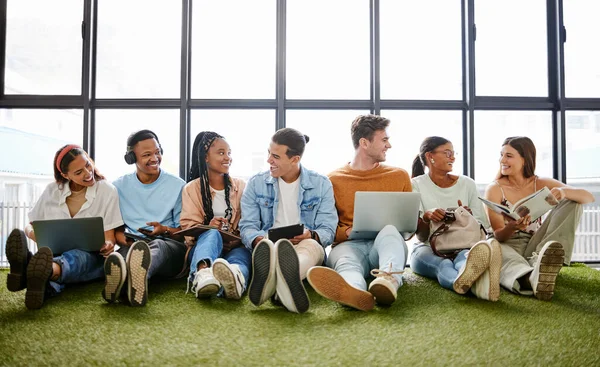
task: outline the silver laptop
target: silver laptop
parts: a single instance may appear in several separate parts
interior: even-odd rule
[[[402,234],[406,239],[408,234],[416,231],[419,213],[421,193],[415,192],[368,192],[358,191],[355,193],[353,225],[349,238],[350,240],[361,239],[374,239],[382,228],[389,224],[394,225]]]
[[[50,220],[43,220],[33,221],[32,223],[38,246],[38,248],[46,246],[50,248],[55,256],[73,249],[78,249],[91,252],[100,250],[104,243],[104,232],[103,221],[101,217],[90,217],[88,218],[81,218]]]

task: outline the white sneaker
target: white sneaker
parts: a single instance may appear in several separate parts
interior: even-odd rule
[[[466,260],[457,277],[453,284],[453,288],[457,294],[466,294],[478,278],[488,269],[490,262],[490,254],[491,250],[486,241],[478,241],[471,249],[466,256]]]
[[[254,305],[259,306],[274,295],[276,291],[276,262],[277,262],[275,250],[273,243],[267,239],[262,239],[254,249],[252,256],[252,279],[249,288],[248,296],[250,300]]]
[[[502,254],[500,245],[498,241],[492,238],[486,241],[486,242],[490,248],[490,261],[489,268],[485,270],[483,274],[477,279],[471,288],[471,292],[478,298],[495,302],[499,300],[500,292],[500,275],[502,264]]]
[[[534,253],[530,260],[529,260],[533,267],[533,271],[530,275],[529,280],[535,297],[541,300],[550,301],[553,297],[556,278],[563,265],[565,252],[563,246],[559,242],[553,241],[549,241],[544,245],[539,254]]]
[[[223,286],[225,298],[239,300],[244,292],[246,283],[245,278],[237,264],[230,264],[226,259],[219,258],[214,261],[212,268],[214,277]]]
[[[194,279],[192,283],[192,292],[194,292],[197,298],[207,298],[213,295],[217,294],[221,287],[221,285],[213,275],[212,268],[209,267],[200,269],[196,273]]]
[[[369,286],[368,290],[373,296],[378,304],[385,305],[390,305],[395,302],[397,296],[397,292],[401,284],[393,277],[393,274],[402,274],[404,271],[392,272],[391,269],[391,263],[389,272],[373,269],[370,274],[376,277]]]
[[[291,242],[286,239],[281,239],[276,242],[275,247],[277,258],[276,272],[277,274],[276,291],[280,302],[291,312],[302,313],[306,312],[310,306],[310,300],[300,277],[299,262],[298,256]]]

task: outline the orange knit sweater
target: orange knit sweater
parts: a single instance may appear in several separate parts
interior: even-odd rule
[[[347,240],[346,230],[353,225],[354,199],[356,191],[392,191],[411,192],[412,188],[410,178],[407,172],[401,168],[379,165],[373,169],[365,171],[352,169],[348,164],[328,174],[333,186],[336,208],[338,213],[339,219],[334,243],[339,243]]]

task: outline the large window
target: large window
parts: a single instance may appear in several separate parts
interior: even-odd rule
[[[180,94],[181,34],[181,1],[147,0],[129,0],[125,1],[98,1],[98,34],[97,97],[102,98],[178,98]]]
[[[193,0],[192,47],[192,98],[207,98],[211,99],[228,98],[274,98],[276,86],[275,82],[276,2],[264,0],[253,1],[237,0],[220,1],[202,0]]]
[[[392,149],[387,152],[387,164],[398,166],[406,170],[410,175],[412,171],[412,166],[414,158],[419,154],[420,145],[425,138],[431,136],[440,136],[445,138],[452,142],[456,153],[455,157],[456,159],[453,168],[455,174],[463,174],[462,134],[461,131],[462,112],[458,111],[428,111],[384,110],[381,115],[391,120],[389,132]],[[427,125],[426,129],[421,128]]]
[[[287,98],[294,99],[368,99],[370,94],[369,83],[369,2],[362,0],[287,0]]]
[[[335,169],[340,167],[351,161],[354,155],[354,150],[351,138],[350,129],[352,121],[359,115],[368,113],[368,111],[350,110],[289,110],[286,115],[286,125],[296,129],[309,136],[309,142],[306,147],[302,160],[305,167],[323,174],[327,174]]]
[[[7,0],[6,44],[5,94],[16,94],[77,95],[81,94],[82,47],[81,26],[83,15],[83,2],[79,0],[50,1],[42,0]]]
[[[213,131],[225,137],[232,151],[232,162],[230,170],[231,175],[246,180],[256,173],[268,169],[267,154],[271,137],[275,131],[275,112],[268,110],[193,110],[192,117],[190,140],[192,145],[197,134],[203,131]],[[185,159],[194,159],[190,157]]]
[[[174,175],[179,175],[179,111],[175,110],[97,110],[96,115],[96,163],[99,170],[111,181],[125,174],[135,171],[135,167],[127,165],[123,158],[127,150],[127,138],[133,133],[139,130],[148,129],[152,131],[157,135],[164,152],[162,157],[161,168]]]
[[[461,40],[461,7],[459,1],[437,0],[405,1],[390,0],[382,0],[380,4],[381,30],[381,99],[453,99],[457,100],[462,98]]]
[[[513,0],[496,1],[477,1],[475,5],[475,23],[477,27],[476,40],[476,95],[497,96],[548,96],[547,61],[546,0],[531,0],[525,1]]]
[[[552,177],[552,142],[551,113],[543,111],[477,111],[475,115],[475,179],[477,183],[487,184],[493,182],[499,169],[500,153],[503,141],[508,137],[515,136],[527,136],[532,140],[536,148],[537,160],[535,173],[539,176]]]
[[[567,97],[600,97],[600,57],[597,51],[598,37],[600,33],[600,24],[597,19],[600,12],[600,2],[589,0],[587,1],[564,1],[564,23],[567,30],[567,41],[565,45],[565,93]]]

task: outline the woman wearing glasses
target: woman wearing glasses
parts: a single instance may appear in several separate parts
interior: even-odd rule
[[[238,225],[241,215],[240,203],[245,184],[243,180],[230,177],[229,170],[232,160],[230,146],[222,136],[214,132],[206,131],[198,134],[193,145],[191,166],[188,182],[182,192],[182,210],[180,222],[183,230],[199,224],[214,226],[224,231],[239,234]],[[207,298],[220,292],[222,287],[225,298],[240,299],[247,285],[250,273],[251,253],[239,240],[230,242],[224,241],[219,231],[212,229],[201,234],[197,239],[188,237],[186,242],[189,246],[186,261],[190,266],[188,285],[192,282],[192,290],[198,298]]]
[[[583,210],[581,204],[594,202],[594,195],[583,189],[567,186],[560,182],[551,178],[543,178],[535,175],[536,157],[536,149],[532,141],[527,137],[518,136],[508,138],[503,142],[500,157],[500,168],[495,181],[487,187],[485,195],[488,200],[510,207],[515,203],[542,188],[547,187],[558,203],[543,221],[539,218],[532,222],[527,212],[518,220],[503,216],[487,209],[495,238],[501,243],[503,263],[500,282],[502,286],[517,294],[532,295],[541,300],[551,300],[554,292],[555,282],[563,263],[570,264],[576,230]]]
[[[421,217],[418,222],[417,237],[420,242],[413,249],[411,256],[411,268],[416,273],[437,280],[442,287],[453,290],[460,294],[464,294],[470,289],[477,297],[493,301],[498,300],[500,292],[499,280],[501,261],[500,247],[496,241],[480,241],[469,250],[461,250],[454,259],[440,257],[434,253],[428,242],[431,222],[438,223],[444,220],[448,208],[463,206],[485,227],[489,227],[482,203],[479,199],[475,183],[471,178],[460,175],[451,174],[456,155],[452,143],[443,137],[431,136],[422,141],[419,153],[412,163],[412,191],[421,193]]]

